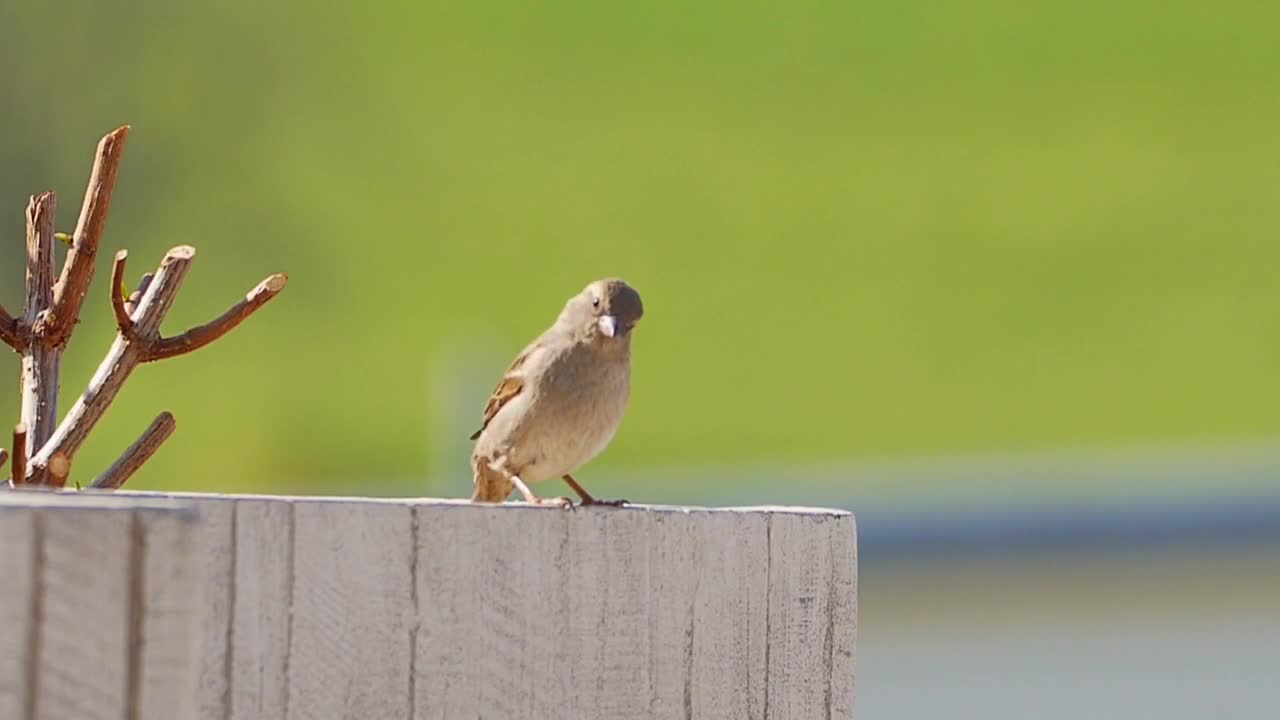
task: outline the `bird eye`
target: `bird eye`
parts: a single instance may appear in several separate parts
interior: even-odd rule
[[[600,299],[599,297],[595,297],[592,302],[594,307],[598,308],[600,304]]]

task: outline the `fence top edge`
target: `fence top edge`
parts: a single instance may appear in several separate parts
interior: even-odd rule
[[[128,495],[97,491],[30,489],[0,490],[0,511],[13,511],[25,509],[45,509],[57,511],[65,509],[134,510],[175,514],[195,519],[198,515],[195,501],[185,498],[160,494],[150,495]]]
[[[498,509],[505,511],[565,512],[557,508],[533,507],[517,501],[500,505],[474,504],[465,499],[401,497],[315,496],[201,493],[179,493],[148,491],[120,491],[113,494],[118,498],[133,498],[141,500],[158,499],[173,501],[198,503],[212,501],[260,501],[298,503],[340,503],[407,506],[422,508],[453,508]],[[772,505],[717,507],[646,504],[633,504],[618,508],[583,508],[575,512],[643,512],[667,514],[713,513],[734,514],[778,514],[829,517],[847,517],[853,515],[849,510],[815,507]]]

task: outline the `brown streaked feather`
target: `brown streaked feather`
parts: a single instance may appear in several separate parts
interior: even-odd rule
[[[487,427],[493,418],[505,404],[518,395],[524,387],[524,380],[512,374],[521,367],[537,345],[535,343],[520,354],[504,374],[487,401],[483,413],[483,421],[481,427],[470,436],[470,440],[476,440]]]

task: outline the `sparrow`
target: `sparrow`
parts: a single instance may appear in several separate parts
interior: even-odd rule
[[[484,406],[482,427],[471,436],[475,443],[471,458],[474,484],[473,502],[502,503],[516,488],[529,504],[573,507],[573,502],[565,497],[538,497],[528,485],[561,477],[581,499],[581,504],[621,505],[624,501],[598,501],[570,475],[604,450],[615,435],[627,407],[630,387],[631,335],[644,311],[639,293],[621,279],[609,278],[592,282],[569,300],[552,326],[531,343],[515,359]]]

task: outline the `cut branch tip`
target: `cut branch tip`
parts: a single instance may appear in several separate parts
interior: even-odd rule
[[[120,332],[127,337],[132,333],[133,325],[130,309],[124,295],[124,281],[128,252],[122,249],[116,253],[112,269],[110,295],[114,315]]]
[[[13,449],[11,481],[14,486],[24,483],[26,478],[28,461],[27,436],[28,429],[25,423],[20,422],[14,428],[12,445]]]
[[[166,254],[165,261],[172,259],[179,260],[188,260],[194,257],[196,253],[195,247],[188,245],[182,245],[171,248]]]
[[[64,487],[70,472],[71,466],[71,461],[68,455],[61,451],[54,453],[50,459],[48,467],[51,480],[51,484],[57,487]]]
[[[176,428],[176,420],[170,411],[164,411],[158,415],[137,440],[123,452],[116,462],[93,481],[90,487],[100,489],[119,489],[139,469],[152,457],[159,448],[172,434]]]

